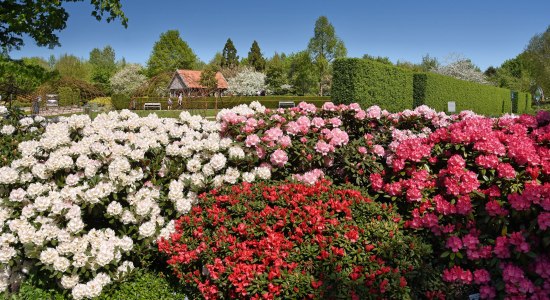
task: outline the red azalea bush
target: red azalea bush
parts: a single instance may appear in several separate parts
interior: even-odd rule
[[[200,203],[192,209],[190,214],[177,220],[175,233],[167,240],[159,240],[159,250],[169,256],[168,262],[182,283],[207,299],[230,298],[255,299],[284,299],[323,298],[356,299],[381,298],[401,299],[411,297],[412,288],[421,289],[421,281],[410,286],[411,274],[415,273],[417,278],[424,278],[423,260],[430,255],[430,248],[419,240],[403,233],[401,217],[395,213],[391,205],[376,203],[355,190],[333,187],[329,181],[322,180],[313,185],[288,183],[276,184],[243,184],[212,191],[200,196]]]

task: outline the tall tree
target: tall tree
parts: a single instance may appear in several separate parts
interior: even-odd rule
[[[254,40],[251,47],[249,52],[248,53],[248,65],[252,67],[257,71],[261,72],[264,71],[266,62],[265,59],[262,54],[259,46],[256,40]]]
[[[237,51],[231,39],[229,38],[228,38],[223,49],[222,54],[222,60],[221,62],[222,68],[230,68],[230,69],[234,68],[239,65],[238,64],[239,58],[237,55]]]
[[[185,41],[181,38],[178,30],[169,30],[160,35],[160,39],[155,44],[152,52],[147,63],[148,68],[147,72],[150,78],[163,72],[172,72],[178,69],[192,69],[196,67],[197,57]]]
[[[92,66],[92,81],[100,85],[104,91],[108,91],[110,88],[109,80],[116,71],[117,68],[115,60],[115,53],[114,49],[110,46],[106,46],[101,50],[95,47],[90,53],[89,62]]]
[[[47,61],[44,58],[40,57],[24,57],[22,58],[23,62],[27,65],[34,65],[39,66],[46,70],[50,71],[51,70],[49,65]]]
[[[275,53],[269,62],[266,72],[266,77],[265,82],[268,88],[272,93],[277,95],[282,94],[286,91],[281,87],[287,83],[285,70],[284,65],[284,61],[278,53]]]
[[[426,55],[422,57],[422,61],[420,65],[421,68],[423,72],[428,72],[436,70],[440,67],[440,64],[436,57],[430,57],[429,53],[428,55],[427,53]]]
[[[545,32],[536,35],[532,37],[527,46],[525,52],[525,62],[530,72],[535,85],[533,88],[540,86],[546,94],[549,94],[550,88],[550,27],[549,25]]]
[[[223,57],[221,53],[222,52],[216,52],[216,53],[213,58],[209,61],[208,65],[213,66],[218,68],[218,69],[222,67],[222,63]]]
[[[92,68],[90,64],[84,61],[73,55],[65,54],[60,56],[55,65],[55,70],[57,70],[61,77],[65,77],[74,78],[85,81],[90,81],[91,77]]]
[[[23,36],[28,35],[36,42],[38,46],[47,46],[51,48],[60,45],[56,31],[63,30],[66,26],[66,22],[69,15],[63,5],[66,2],[80,2],[84,0],[60,0],[56,1],[44,0],[0,0],[0,47],[8,50],[19,49],[24,45]],[[101,20],[105,14],[107,22],[120,18],[122,23],[126,28],[128,20],[122,10],[122,6],[119,0],[89,0],[94,7],[92,14],[97,20]]]
[[[323,80],[329,72],[330,64],[335,58],[344,57],[347,55],[347,51],[343,42],[336,36],[334,27],[328,20],[326,16],[321,16],[316,20],[314,31],[314,35],[310,40],[308,46],[308,50],[312,55],[317,66],[318,73],[319,93],[322,97],[323,93]]]
[[[303,51],[295,54],[290,57],[291,62],[290,66],[289,79],[298,95],[304,95],[309,94],[314,91],[317,78],[315,73],[316,69],[309,52],[307,51]]]

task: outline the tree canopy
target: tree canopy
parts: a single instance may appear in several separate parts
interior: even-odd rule
[[[155,43],[151,54],[147,63],[149,78],[164,72],[173,72],[177,69],[193,69],[198,61],[197,57],[195,54],[185,41],[181,38],[178,30],[169,30],[161,34],[159,40]]]
[[[310,40],[308,46],[308,50],[312,55],[317,68],[318,74],[319,93],[322,97],[324,83],[327,79],[330,71],[330,64],[335,58],[344,57],[347,55],[347,51],[343,42],[336,36],[334,27],[328,20],[326,16],[321,16],[316,20],[314,31],[314,35]]]
[[[237,51],[231,39],[229,38],[228,38],[222,52],[222,57],[221,66],[224,68],[233,68],[237,66],[239,57],[237,55]]]
[[[47,46],[51,48],[60,45],[59,38],[55,32],[65,29],[67,20],[69,16],[66,10],[62,5],[66,2],[81,2],[85,0],[59,0],[55,1],[45,0],[0,0],[0,47],[8,51],[14,49],[19,49],[24,45],[23,36],[28,35],[35,41],[38,46]],[[122,6],[119,0],[89,0],[94,8],[91,14],[99,21],[105,16],[106,21],[109,22],[119,18],[123,26],[127,26],[128,20],[122,10]]]
[[[248,65],[254,68],[255,70],[260,72],[264,70],[266,62],[265,59],[262,54],[259,46],[257,42],[257,41],[254,40],[249,52],[248,53]]]

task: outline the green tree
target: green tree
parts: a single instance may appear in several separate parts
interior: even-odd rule
[[[328,20],[326,16],[321,16],[316,20],[314,31],[314,35],[310,40],[308,46],[308,50],[312,55],[317,66],[318,75],[319,93],[322,97],[323,93],[323,81],[330,70],[329,68],[331,63],[335,58],[344,57],[347,55],[347,51],[343,42],[336,36],[334,27]]]
[[[424,72],[431,72],[438,69],[440,66],[440,64],[436,57],[430,57],[429,54],[426,54],[426,55],[422,57],[422,61],[420,65],[421,70]]]
[[[56,31],[65,29],[67,20],[69,15],[66,10],[63,4],[66,2],[80,2],[84,0],[59,0],[55,1],[45,0],[0,0],[0,47],[8,50],[19,49],[24,45],[23,36],[28,35],[35,41],[38,46],[47,46],[51,48],[60,45]],[[93,7],[92,14],[97,20],[101,20],[105,14],[107,22],[120,18],[122,25],[127,26],[127,19],[122,10],[122,6],[119,0],[89,0]]]
[[[32,63],[28,63],[23,60],[13,60],[6,56],[0,54],[0,93],[3,99],[14,99],[19,95],[32,93],[37,87],[48,80],[56,77],[58,73],[49,71],[39,65]]]
[[[222,68],[229,68],[231,69],[237,67],[239,58],[237,55],[237,51],[231,39],[229,38],[228,38],[223,49],[222,54],[222,59],[221,64]]]
[[[547,93],[550,91],[550,27],[549,25],[545,32],[536,35],[532,37],[527,46],[523,57],[525,65],[529,72],[534,83],[533,89],[539,86]]]
[[[314,64],[308,51],[304,51],[296,53],[289,58],[291,61],[289,73],[289,77],[290,81],[298,95],[304,95],[312,93],[315,89],[315,86],[317,81],[315,64]]]
[[[222,68],[222,63],[223,57],[221,52],[216,52],[216,53],[213,58],[209,61],[208,65],[211,66],[212,66],[219,68],[217,69]]]
[[[266,70],[266,77],[265,82],[268,88],[273,94],[277,95],[285,93],[283,87],[287,82],[284,60],[278,53],[275,53],[273,57],[269,60],[268,66]]]
[[[262,54],[259,46],[257,42],[257,41],[254,40],[251,47],[249,52],[248,53],[248,65],[252,67],[257,71],[260,72],[264,71],[266,62],[265,59]]]
[[[115,53],[114,49],[110,46],[106,46],[102,50],[95,48],[90,52],[89,61],[92,67],[92,72],[91,76],[92,82],[99,84],[102,89],[106,92],[110,89],[109,79],[110,79],[116,71],[117,67],[115,60]]]
[[[217,68],[210,66],[201,72],[200,81],[199,80],[200,85],[204,87],[210,92],[207,93],[209,93],[217,88],[218,84],[216,77],[217,69]]]
[[[26,65],[34,65],[39,66],[46,70],[50,71],[51,70],[49,64],[44,58],[40,57],[24,57],[20,59],[22,59]]]
[[[76,56],[67,54],[63,54],[58,58],[54,68],[58,71],[61,77],[73,78],[85,81],[90,82],[92,70],[92,66],[87,62],[83,61]]]
[[[155,44],[152,52],[147,63],[149,78],[164,72],[173,72],[177,69],[193,69],[196,67],[197,57],[185,41],[181,38],[178,30],[169,30],[160,35],[160,39]]]

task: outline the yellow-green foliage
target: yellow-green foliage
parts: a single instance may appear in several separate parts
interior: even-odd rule
[[[97,97],[99,98],[95,98],[88,103],[97,103],[98,105],[103,107],[105,111],[108,111],[112,109],[113,107],[111,97]]]
[[[407,70],[375,61],[355,58],[344,58],[335,60],[333,67],[333,83],[331,93],[333,102],[339,104],[348,104],[354,102],[360,103],[362,107],[367,107],[375,105],[392,112],[396,112],[412,108],[413,104],[413,73]]]
[[[446,76],[430,73],[418,73],[414,75],[414,106],[426,105],[438,111],[447,111],[447,102],[454,101],[456,105],[456,111],[470,110],[480,114],[496,116],[505,113],[524,113],[530,111],[530,96],[526,93],[518,93],[517,106],[513,108],[510,90],[461,80]]]

